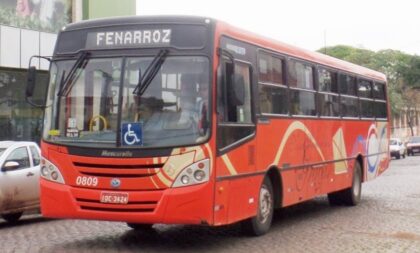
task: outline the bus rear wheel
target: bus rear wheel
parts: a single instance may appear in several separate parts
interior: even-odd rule
[[[141,231],[145,231],[152,230],[153,228],[153,224],[149,224],[133,223],[127,223],[127,226],[135,230]]]
[[[268,232],[271,226],[274,210],[274,203],[272,183],[268,177],[265,178],[260,188],[259,194],[257,215],[246,220],[242,221],[241,225],[244,233],[248,235],[255,236],[259,236],[264,234]]]
[[[359,203],[361,198],[362,180],[362,172],[360,163],[356,161],[354,167],[353,175],[352,180],[352,186],[346,189],[337,192],[329,193],[328,196],[329,203],[332,205],[342,205],[342,204],[350,206],[355,206]]]

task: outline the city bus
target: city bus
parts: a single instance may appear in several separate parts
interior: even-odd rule
[[[150,16],[101,19],[71,24],[60,30],[50,65],[41,149],[42,153],[40,188],[42,214],[46,217],[88,219],[125,222],[133,229],[150,229],[155,223],[219,226],[240,222],[244,231],[252,235],[262,235],[269,230],[275,209],[293,205],[325,194],[332,205],[358,205],[361,195],[362,183],[377,177],[388,168],[389,112],[385,75],[381,73],[318,53],[262,37],[211,18],[180,16]],[[30,67],[26,93],[29,101],[35,87]]]

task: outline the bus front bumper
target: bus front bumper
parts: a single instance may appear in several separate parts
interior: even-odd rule
[[[40,178],[41,210],[43,216],[54,218],[68,218],[119,221],[134,223],[147,223],[152,224],[156,223],[175,224],[205,224],[212,225],[212,220],[213,200],[211,183],[206,183],[192,186],[176,188],[169,188],[164,190],[142,191],[128,191],[129,200],[127,204],[118,204],[100,203],[100,197],[103,192],[109,192],[120,193],[124,191],[100,190],[74,187],[56,183]]]

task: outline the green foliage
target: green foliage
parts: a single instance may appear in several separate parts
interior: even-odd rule
[[[387,76],[388,82],[388,94],[390,101],[391,109],[394,114],[398,114],[402,107],[407,107],[409,108],[417,105],[420,101],[414,101],[413,98],[412,93],[416,93],[415,89],[420,87],[420,57],[415,55],[410,55],[397,50],[383,50],[376,52],[369,50],[356,48],[342,45],[318,49],[318,52],[322,53],[369,68],[383,73]]]

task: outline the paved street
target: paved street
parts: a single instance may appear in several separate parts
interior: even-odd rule
[[[0,238],[1,252],[198,252],[393,252],[420,252],[420,156],[397,160],[392,160],[390,169],[379,178],[364,185],[362,201],[358,207],[330,207],[325,196],[293,207],[281,210],[276,213],[271,231],[267,235],[255,238],[243,236],[237,225],[219,228],[155,225],[155,232],[148,234],[137,232],[128,228],[124,223],[70,220],[48,220],[36,215],[26,216],[19,224],[11,226],[0,220]]]

